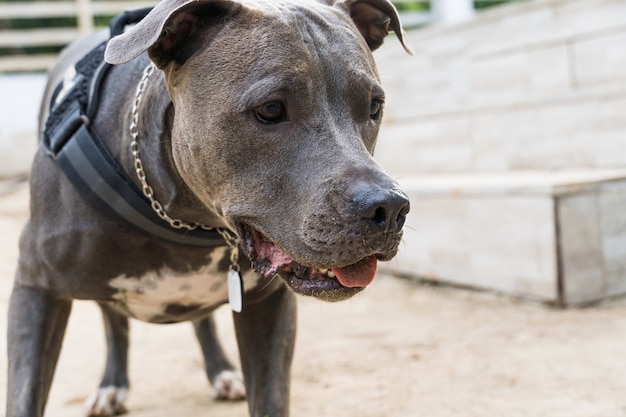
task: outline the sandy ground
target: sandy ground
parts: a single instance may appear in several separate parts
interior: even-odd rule
[[[332,305],[309,299],[300,299],[298,339],[292,377],[292,417],[383,417],[387,416],[470,417],[626,417],[626,300],[615,300],[587,309],[561,310],[505,297],[450,288],[429,286],[380,275],[368,290],[349,301]],[[152,325],[133,321],[132,325],[130,417],[188,416],[247,417],[246,404],[214,402],[210,397],[210,388],[203,373],[200,354],[190,324]],[[80,417],[82,403],[99,381],[104,359],[103,331],[97,306],[89,302],[75,302],[49,402],[47,416]],[[17,253],[16,245],[20,228],[27,215],[27,191],[24,184],[2,183],[0,192],[0,335],[6,336],[6,310]],[[237,358],[230,313],[226,307],[216,313],[221,336],[232,358]],[[4,410],[6,378],[6,345],[4,339],[0,346],[0,405]]]

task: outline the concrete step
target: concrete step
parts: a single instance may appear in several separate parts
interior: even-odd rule
[[[398,179],[411,198],[411,208],[401,249],[397,258],[381,267],[390,272],[422,279],[492,290],[538,300],[566,305],[581,305],[626,292],[626,169],[621,170],[533,171],[496,174],[431,175],[408,177]]]

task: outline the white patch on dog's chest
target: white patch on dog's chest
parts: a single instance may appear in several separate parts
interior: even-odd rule
[[[119,276],[110,281],[109,285],[117,290],[113,298],[119,302],[123,308],[140,320],[150,321],[165,314],[169,305],[200,309],[220,305],[228,300],[227,274],[217,270],[217,262],[212,262],[197,271],[186,273],[179,273],[166,269],[150,272],[140,277]],[[244,278],[244,291],[248,290],[256,285],[258,277],[255,273],[247,273]],[[218,259],[222,259],[222,254],[216,251],[212,255]]]

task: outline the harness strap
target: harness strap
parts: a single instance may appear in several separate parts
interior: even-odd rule
[[[101,45],[87,55],[98,55],[102,59],[91,75],[91,82],[79,71],[73,81],[73,86],[79,86],[83,83],[90,82],[86,99],[84,94],[67,94],[61,105],[56,104],[52,111],[58,110],[55,115],[56,119],[47,124],[43,142],[48,152],[68,178],[90,204],[121,224],[137,229],[157,238],[177,244],[206,247],[227,246],[226,242],[217,230],[194,229],[175,229],[157,215],[135,184],[131,181],[94,130],[88,127],[97,110],[101,83],[104,79],[111,65],[103,61],[104,46]],[[142,9],[135,11],[126,12],[114,19],[111,24],[112,35],[122,32],[127,24],[134,23],[144,17],[150,9]]]
[[[221,246],[226,245],[225,241],[216,231],[194,230],[182,230],[174,229],[160,219],[124,173],[120,172],[119,168],[107,152],[97,147],[97,142],[93,140],[94,134],[87,126],[82,125],[72,137],[56,155],[56,160],[63,171],[82,194],[92,205],[113,217],[119,222],[139,229],[155,237],[175,243],[198,246]]]

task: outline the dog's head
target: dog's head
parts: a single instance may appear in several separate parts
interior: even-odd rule
[[[344,0],[321,2],[301,0],[176,0],[161,2],[143,21],[109,43],[105,58],[112,63],[128,62],[145,51],[164,74],[175,111],[172,135],[172,151],[179,174],[196,196],[242,238],[243,246],[257,272],[266,275],[278,274],[297,292],[331,300],[347,299],[372,281],[378,260],[389,260],[396,254],[409,204],[406,195],[372,158],[385,100],[371,52],[378,47],[392,29],[407,51],[411,51],[393,5],[387,0]]]

